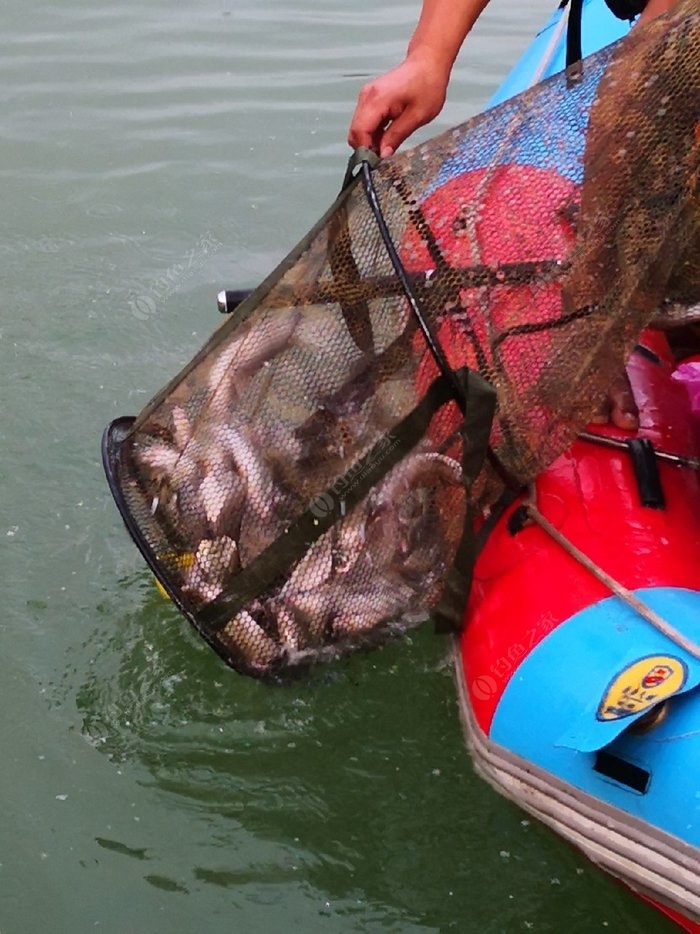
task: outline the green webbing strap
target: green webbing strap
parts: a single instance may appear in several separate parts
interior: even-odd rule
[[[471,488],[481,470],[489,444],[490,433],[496,406],[496,393],[492,386],[474,371],[458,370],[455,375],[464,385],[464,393],[469,399],[469,406],[465,414],[463,430],[463,447],[462,464],[464,480],[467,490],[467,503],[469,503]],[[457,632],[461,627],[467,600],[471,586],[473,568],[478,552],[475,534],[473,509],[468,504],[463,532],[455,557],[453,566],[446,579],[442,595],[433,613],[436,632],[443,634]]]
[[[475,518],[473,509],[469,509],[463,537],[457,550],[453,569],[448,578],[439,604],[434,612],[435,632],[441,635],[459,633],[463,627],[464,615],[472,582],[474,566],[490,534],[507,509],[517,498],[519,494],[510,489],[506,489],[491,508],[488,518],[483,522],[475,534],[474,529]]]
[[[219,597],[196,614],[197,624],[207,633],[213,633],[222,628],[238,613],[262,593],[284,583],[290,568],[305,555],[310,546],[365,498],[374,486],[423,439],[436,412],[444,405],[452,401],[452,388],[443,377],[438,377],[430,386],[421,400],[412,411],[389,432],[382,436],[369,452],[356,462],[328,489],[315,496],[307,509],[269,546],[231,580],[232,593]],[[465,385],[474,379],[478,384],[488,385],[479,377],[462,368],[456,374]],[[474,443],[469,443],[470,456],[478,456]],[[490,424],[491,411],[481,415]],[[480,419],[475,415],[475,421],[480,424]]]

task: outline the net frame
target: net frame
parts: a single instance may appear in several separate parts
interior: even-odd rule
[[[451,572],[443,577],[444,597],[430,605],[437,617],[451,627],[459,626],[474,558],[473,519],[486,519],[505,488],[515,491],[562,452],[586,420],[605,385],[670,285],[673,299],[685,296],[696,275],[698,133],[683,162],[686,174],[663,221],[665,233],[653,242],[631,285],[606,290],[583,273],[630,222],[629,212],[587,198],[601,153],[601,117],[616,73],[655,47],[672,56],[674,39],[697,27],[698,15],[687,0],[677,13],[645,34],[601,52],[574,69],[411,151],[373,168],[362,153],[337,201],[282,263],[239,307],[231,319],[134,420],[116,420],[104,435],[103,457],[111,489],[132,536],[159,580],[189,621],[227,663],[244,672],[262,677],[345,648],[368,644],[414,624],[407,606],[400,625],[384,619],[369,631],[294,652],[269,650],[259,663],[219,639],[262,592],[277,592],[316,544],[363,502],[429,438],[436,413],[452,409],[452,428],[462,444],[459,456],[466,499],[463,528],[454,550]],[[384,429],[313,494],[329,506],[322,516],[309,505],[300,511],[221,588],[210,587],[205,604],[195,606],[183,592],[183,560],[195,560],[193,549],[175,548],[170,557],[154,546],[146,509],[135,510],[132,489],[139,470],[129,444],[146,425],[163,431],[157,415],[193,383],[232,335],[260,322],[260,308],[279,326],[283,344],[298,322],[288,309],[335,305],[350,350],[391,374],[419,347],[429,362],[416,403],[394,412],[390,451]],[[430,159],[444,166],[462,160],[465,174],[479,174],[464,147],[483,134],[490,157],[476,186],[478,200],[488,186],[511,178],[498,168],[507,154],[516,164],[521,140],[541,118],[543,102],[565,92],[573,129],[580,132],[592,90],[596,95],[590,145],[578,149],[583,185],[584,212],[573,246],[545,256],[517,251],[503,262],[490,260],[475,231],[480,220],[473,205],[460,207],[446,236],[441,214],[446,204],[430,205],[435,191],[425,181],[422,164]],[[478,313],[498,290],[507,296],[560,296],[560,309],[528,317],[524,301],[505,319]],[[375,305],[399,303],[402,328],[379,353],[374,347]],[[531,354],[542,334],[547,336],[549,357],[535,379],[535,396],[523,381],[517,346]],[[236,544],[228,535],[216,540],[200,538],[219,562],[228,561]],[[658,275],[651,289],[646,270],[654,267],[657,252],[671,267],[665,279]],[[550,195],[549,218],[568,207],[567,190]],[[359,203],[376,228],[374,243],[355,220]],[[588,341],[565,354],[567,334],[583,334],[588,327]],[[309,277],[320,242],[324,256],[324,275]],[[682,225],[681,244],[669,249],[669,225]],[[458,341],[451,343],[443,325],[458,320]],[[568,374],[572,384],[562,398],[556,397]],[[612,174],[611,191],[620,186],[624,173]],[[351,496],[337,497],[337,484],[349,488]],[[528,412],[528,400],[543,411]],[[350,382],[363,372],[349,369]],[[458,238],[466,230],[466,250]]]

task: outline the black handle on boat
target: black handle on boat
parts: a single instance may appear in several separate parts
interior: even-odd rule
[[[616,438],[588,431],[581,431],[578,436],[581,440],[614,449],[630,453],[630,441]],[[700,459],[690,456],[673,453],[660,449],[654,448],[654,456],[660,460],[679,466],[696,470],[700,470]]]
[[[217,300],[217,306],[220,313],[225,314],[231,314],[251,293],[252,289],[241,289],[237,290],[223,290],[218,293]]]
[[[536,278],[542,282],[558,280],[569,268],[568,263],[557,260],[545,260],[536,262],[522,262],[450,268],[450,273],[455,276],[455,289],[520,286]],[[318,281],[310,284],[302,292],[288,293],[289,300],[298,303],[341,303],[347,299],[348,289],[352,292],[353,300],[357,300],[358,291],[362,300],[371,300],[405,293],[403,283],[395,273],[356,279],[343,289],[338,283],[325,284]],[[419,272],[405,272],[406,280],[419,299],[433,286],[436,276],[435,269],[427,269]],[[239,289],[221,291],[218,295],[218,309],[223,313],[231,313],[253,290]]]

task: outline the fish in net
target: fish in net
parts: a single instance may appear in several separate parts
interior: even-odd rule
[[[128,528],[160,582],[189,620],[226,662],[247,675],[270,676],[404,631],[429,616],[459,626],[474,560],[474,530],[502,500],[505,489],[520,489],[560,454],[590,417],[637,337],[666,299],[685,305],[697,302],[698,14],[688,0],[648,28],[477,118],[373,167],[365,159],[330,210],[278,268],[252,293],[192,360],[134,419],[119,419],[106,430],[103,447],[108,480]]]

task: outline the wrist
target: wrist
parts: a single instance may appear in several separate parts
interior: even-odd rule
[[[449,80],[458,49],[454,51],[446,47],[434,46],[426,42],[410,40],[405,59],[407,64],[420,68],[425,74],[446,84]]]

